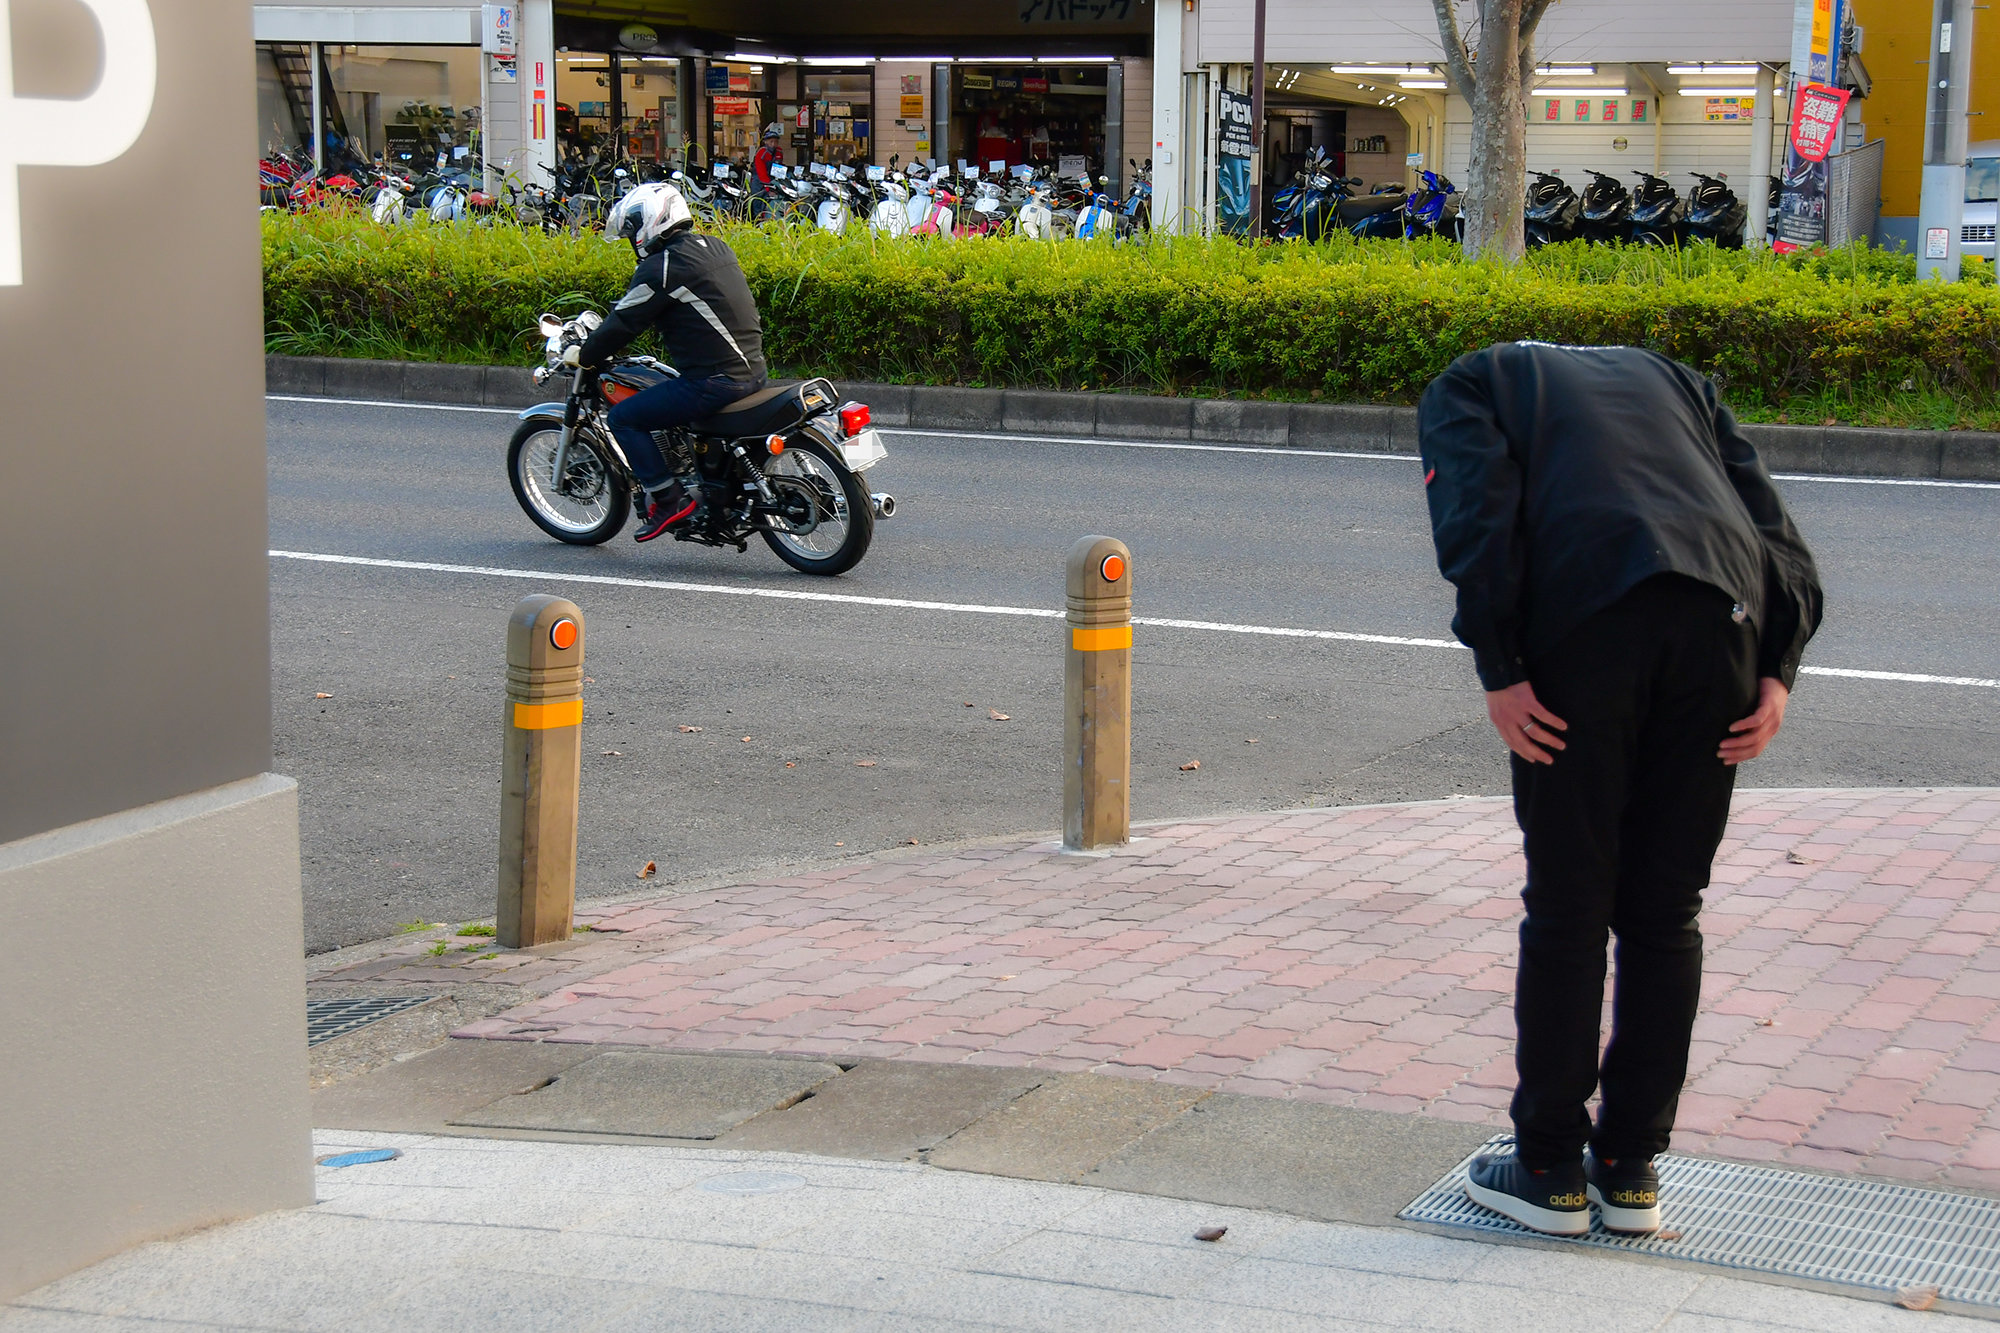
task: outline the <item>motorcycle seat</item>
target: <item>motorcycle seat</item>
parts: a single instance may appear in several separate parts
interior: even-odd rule
[[[1402,194],[1386,194],[1357,199],[1341,200],[1337,207],[1337,216],[1343,222],[1353,222],[1368,217],[1402,208],[1406,202]]]
[[[691,423],[689,429],[699,434],[735,438],[783,433],[795,428],[812,414],[837,406],[839,399],[834,386],[822,377],[801,381],[784,381],[774,384],[727,405],[715,413]]]

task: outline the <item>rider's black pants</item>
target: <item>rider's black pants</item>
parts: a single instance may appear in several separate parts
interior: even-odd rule
[[[675,378],[640,392],[611,407],[606,419],[641,485],[650,490],[664,488],[673,477],[651,433],[698,420],[763,387],[763,380],[745,381],[721,376],[703,379]]]
[[[1538,699],[1569,727],[1551,765],[1512,758],[1516,814],[1523,832],[1527,870],[1516,1003],[1518,1088],[1511,1106],[1521,1159],[1535,1168],[1577,1161],[1587,1140],[1602,1157],[1649,1157],[1667,1148],[1686,1069],[1701,985],[1702,939],[1696,919],[1729,811],[1735,771],[1716,756],[1729,724],[1749,714],[1755,700],[1757,639],[1752,625],[1733,620],[1731,596],[1693,579],[1664,574],[1647,580],[1593,616],[1527,669]],[[1617,937],[1611,1038],[1599,1060],[1599,1044],[1608,934]],[[1603,1095],[1594,1135],[1585,1105],[1595,1089]]]

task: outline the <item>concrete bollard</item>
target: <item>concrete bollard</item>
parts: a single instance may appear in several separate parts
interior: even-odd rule
[[[496,938],[503,948],[522,948],[570,939],[573,920],[580,780],[583,662],[583,620],[578,606],[567,600],[540,593],[523,599],[512,613],[507,632],[507,688]]]
[[[1074,546],[1068,557],[1065,692],[1064,846],[1072,852],[1128,843],[1130,834],[1130,670],[1132,641],[1129,550],[1122,542],[1110,537],[1085,537]]]

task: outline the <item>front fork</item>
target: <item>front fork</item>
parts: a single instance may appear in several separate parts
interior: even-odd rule
[[[556,494],[561,494],[567,458],[582,411],[581,404],[585,388],[585,370],[579,367],[573,378],[571,391],[566,400],[563,425],[552,466],[551,485]]]

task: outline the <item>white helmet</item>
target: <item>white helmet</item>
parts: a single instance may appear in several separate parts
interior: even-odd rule
[[[605,241],[629,240],[638,254],[643,257],[654,252],[674,233],[693,224],[693,216],[682,193],[670,182],[653,182],[636,186],[609,208],[604,233]]]

